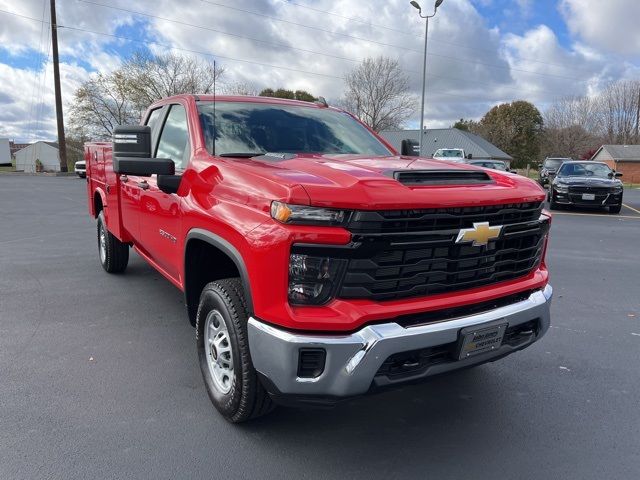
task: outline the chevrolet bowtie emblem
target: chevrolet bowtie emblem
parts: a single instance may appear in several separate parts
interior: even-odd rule
[[[456,243],[471,242],[473,246],[483,246],[487,245],[489,241],[498,238],[500,235],[502,230],[502,226],[489,226],[489,222],[478,222],[473,224],[473,228],[462,229],[460,230],[456,239]]]

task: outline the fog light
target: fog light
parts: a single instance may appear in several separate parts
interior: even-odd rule
[[[290,254],[288,296],[290,304],[307,305],[319,305],[325,303],[333,296],[346,260],[297,254]]]

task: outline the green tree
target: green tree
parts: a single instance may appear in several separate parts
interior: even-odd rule
[[[514,101],[514,102],[501,104],[492,108],[480,121],[480,131],[486,139],[493,143],[499,148],[508,153],[514,158],[514,167],[524,167],[528,163],[536,162],[540,154],[541,138],[543,131],[543,118],[538,109],[528,101]]]
[[[296,91],[279,88],[275,90],[271,88],[264,88],[259,94],[259,96],[273,97],[278,98],[291,99],[312,102],[316,100],[314,96],[308,92],[303,90],[296,90]]]
[[[463,118],[461,118],[453,124],[451,128],[456,128],[460,130],[473,132],[474,134],[478,129],[478,122],[470,119],[466,120]]]

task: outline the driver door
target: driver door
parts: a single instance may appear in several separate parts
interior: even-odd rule
[[[140,226],[143,252],[170,277],[179,282],[179,274],[183,256],[182,223],[180,214],[181,208],[181,199],[175,194],[168,194],[161,191],[157,185],[157,175],[146,178],[146,184],[142,187],[140,203],[141,207],[141,222]],[[191,156],[191,151],[187,118],[185,106],[177,103],[167,106],[168,110],[158,137],[154,157],[172,159],[175,164],[175,174],[181,176]]]

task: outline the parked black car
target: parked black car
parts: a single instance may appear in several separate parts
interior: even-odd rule
[[[572,161],[572,158],[553,158],[547,157],[544,161],[540,167],[539,172],[539,182],[543,187],[546,185],[551,183],[558,169],[562,164],[564,162]]]
[[[623,175],[614,171],[605,163],[589,161],[569,161],[562,164],[551,184],[549,195],[550,209],[555,209],[564,206],[608,207],[610,213],[619,213],[622,206],[623,186],[619,178]]]

